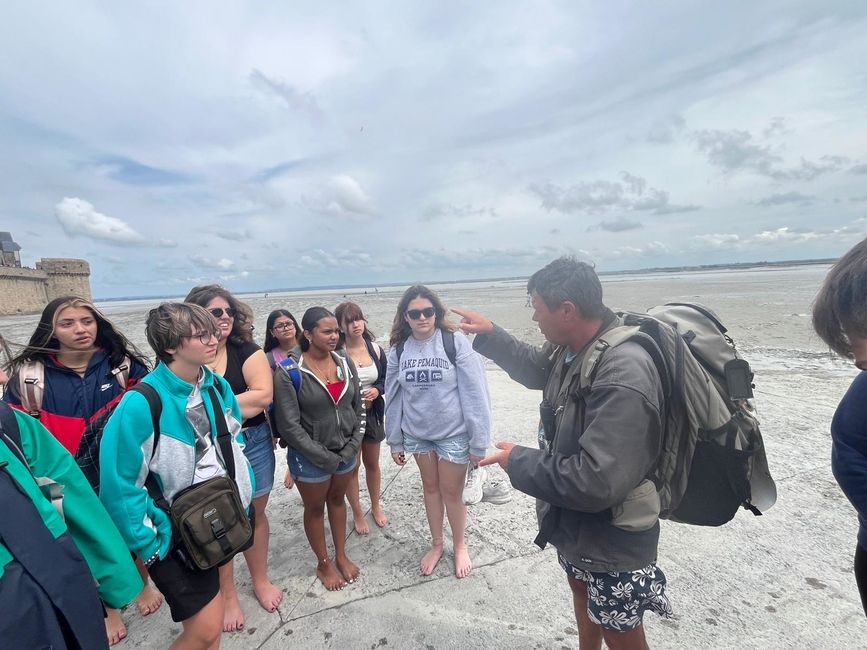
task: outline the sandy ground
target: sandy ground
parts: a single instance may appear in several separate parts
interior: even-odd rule
[[[452,557],[447,552],[433,576],[420,577],[416,563],[429,544],[418,473],[413,463],[398,469],[383,448],[383,505],[391,521],[381,530],[371,521],[370,536],[348,535],[348,553],[362,567],[362,579],[340,592],[326,592],[314,577],[314,559],[302,530],[300,495],[281,486],[285,461],[278,463],[277,478],[268,511],[271,523],[271,576],[287,593],[278,613],[266,614],[254,600],[245,563],[238,559],[236,575],[248,623],[242,632],[223,635],[223,648],[417,648],[426,650],[450,648],[578,648],[569,590],[552,548],[542,552],[531,543],[537,531],[532,499],[517,492],[512,502],[498,506],[484,503],[471,507],[468,539],[475,568],[471,576],[460,581],[453,577]],[[743,511],[726,527],[707,529],[664,522],[658,562],[667,575],[676,618],[667,622],[649,614],[645,620],[651,648],[867,648],[867,628],[851,570],[857,525],[852,509],[835,484],[829,468],[830,444],[828,424],[847,379],[840,379],[819,397],[810,376],[779,372],[758,393],[765,438],[779,492],[778,504],[761,518]],[[493,366],[488,371],[494,405],[494,438],[532,444],[539,394],[519,388]],[[165,648],[180,631],[165,608],[145,619],[132,607],[124,612],[130,635],[120,648]]]

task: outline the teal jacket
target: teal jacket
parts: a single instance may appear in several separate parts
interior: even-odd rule
[[[171,547],[172,537],[171,523],[166,512],[158,508],[144,486],[148,474],[153,474],[169,504],[179,491],[193,484],[195,472],[195,431],[186,418],[187,401],[195,386],[178,377],[165,364],[161,363],[142,380],[153,387],[161,397],[162,410],[159,422],[160,436],[155,450],[152,419],[147,399],[138,392],[130,391],[126,393],[104,429],[100,452],[100,499],[129,547],[140,558],[147,559],[157,553],[164,559]],[[229,430],[233,435],[235,478],[243,504],[247,508],[251,502],[254,485],[252,469],[243,453],[243,439],[240,408],[229,384],[209,369],[204,368],[203,393],[211,386],[215,387],[223,407],[223,414],[215,414],[207,397],[203,400],[211,425],[211,437],[216,445],[215,417],[225,417]],[[218,446],[217,453],[223,459]]]
[[[19,426],[23,453],[33,473],[21,462],[16,454],[4,443],[0,442],[0,462],[7,462],[5,469],[30,498],[55,539],[68,532],[87,564],[96,582],[99,595],[109,607],[120,608],[134,600],[143,586],[127,547],[75,460],[43,425],[24,413],[16,412],[15,416]],[[63,518],[49,501],[42,493],[33,475],[49,477],[63,486]],[[0,580],[7,564],[14,558],[0,540]]]

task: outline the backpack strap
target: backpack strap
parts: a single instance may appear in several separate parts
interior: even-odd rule
[[[289,377],[296,392],[296,394],[300,392],[302,380],[302,374],[298,365],[294,358],[290,357],[287,357],[280,361],[277,367],[285,372]]]
[[[18,371],[18,391],[23,409],[33,417],[38,418],[41,414],[45,383],[44,381],[45,371],[44,363],[40,360],[32,359],[23,364]]]
[[[445,329],[441,329],[442,334],[443,346],[447,357],[453,366],[456,364],[456,349],[454,332]],[[396,360],[399,363],[405,344],[406,340],[399,342],[396,346]]]
[[[123,357],[122,364],[112,369],[111,372],[122,391],[126,391],[131,371],[131,360],[128,355]]]
[[[581,361],[580,377],[579,384],[581,392],[586,392],[590,390],[603,354],[611,347],[615,347],[632,338],[639,332],[639,326],[619,326],[606,331],[591,344]]]
[[[235,480],[235,465],[234,456],[231,444],[231,435],[228,429],[222,405],[213,386],[210,386],[207,391],[209,397],[213,408],[216,427],[218,432],[217,441],[222,454],[224,463],[227,473],[232,480]]]
[[[152,448],[151,459],[155,453],[160,436],[160,420],[162,409],[162,405],[160,397],[158,393],[154,387],[144,382],[140,382],[128,390],[142,394],[148,402],[152,420],[153,434],[154,438]]]

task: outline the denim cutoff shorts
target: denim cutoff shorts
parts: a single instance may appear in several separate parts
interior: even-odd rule
[[[269,494],[273,487],[276,461],[271,432],[267,420],[258,424],[241,430],[245,440],[244,453],[251,465],[255,480],[255,490],[252,496],[255,498]]]
[[[342,475],[352,471],[355,467],[357,462],[357,455],[351,461],[341,462],[333,474],[327,472],[314,464],[304,455],[290,447],[287,450],[287,464],[291,475],[295,481],[299,481],[303,483],[319,483],[327,481],[334,475]]]
[[[470,459],[470,440],[469,435],[465,434],[434,441],[419,439],[405,433],[403,435],[405,452],[409,454],[422,454],[434,452],[441,459],[456,464],[468,464]]]

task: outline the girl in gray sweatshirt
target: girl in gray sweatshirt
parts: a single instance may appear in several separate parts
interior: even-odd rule
[[[412,454],[419,468],[424,488],[425,507],[432,538],[432,546],[420,561],[422,575],[431,575],[442,553],[444,513],[448,516],[454,542],[455,574],[459,579],[469,574],[472,567],[465,541],[466,511],[462,494],[468,463],[478,464],[490,443],[490,400],[482,361],[466,337],[445,320],[445,308],[435,293],[422,285],[415,285],[405,292],[399,304],[392,331],[386,378],[386,407],[385,418],[386,438],[396,464],[404,465],[408,454]]]

